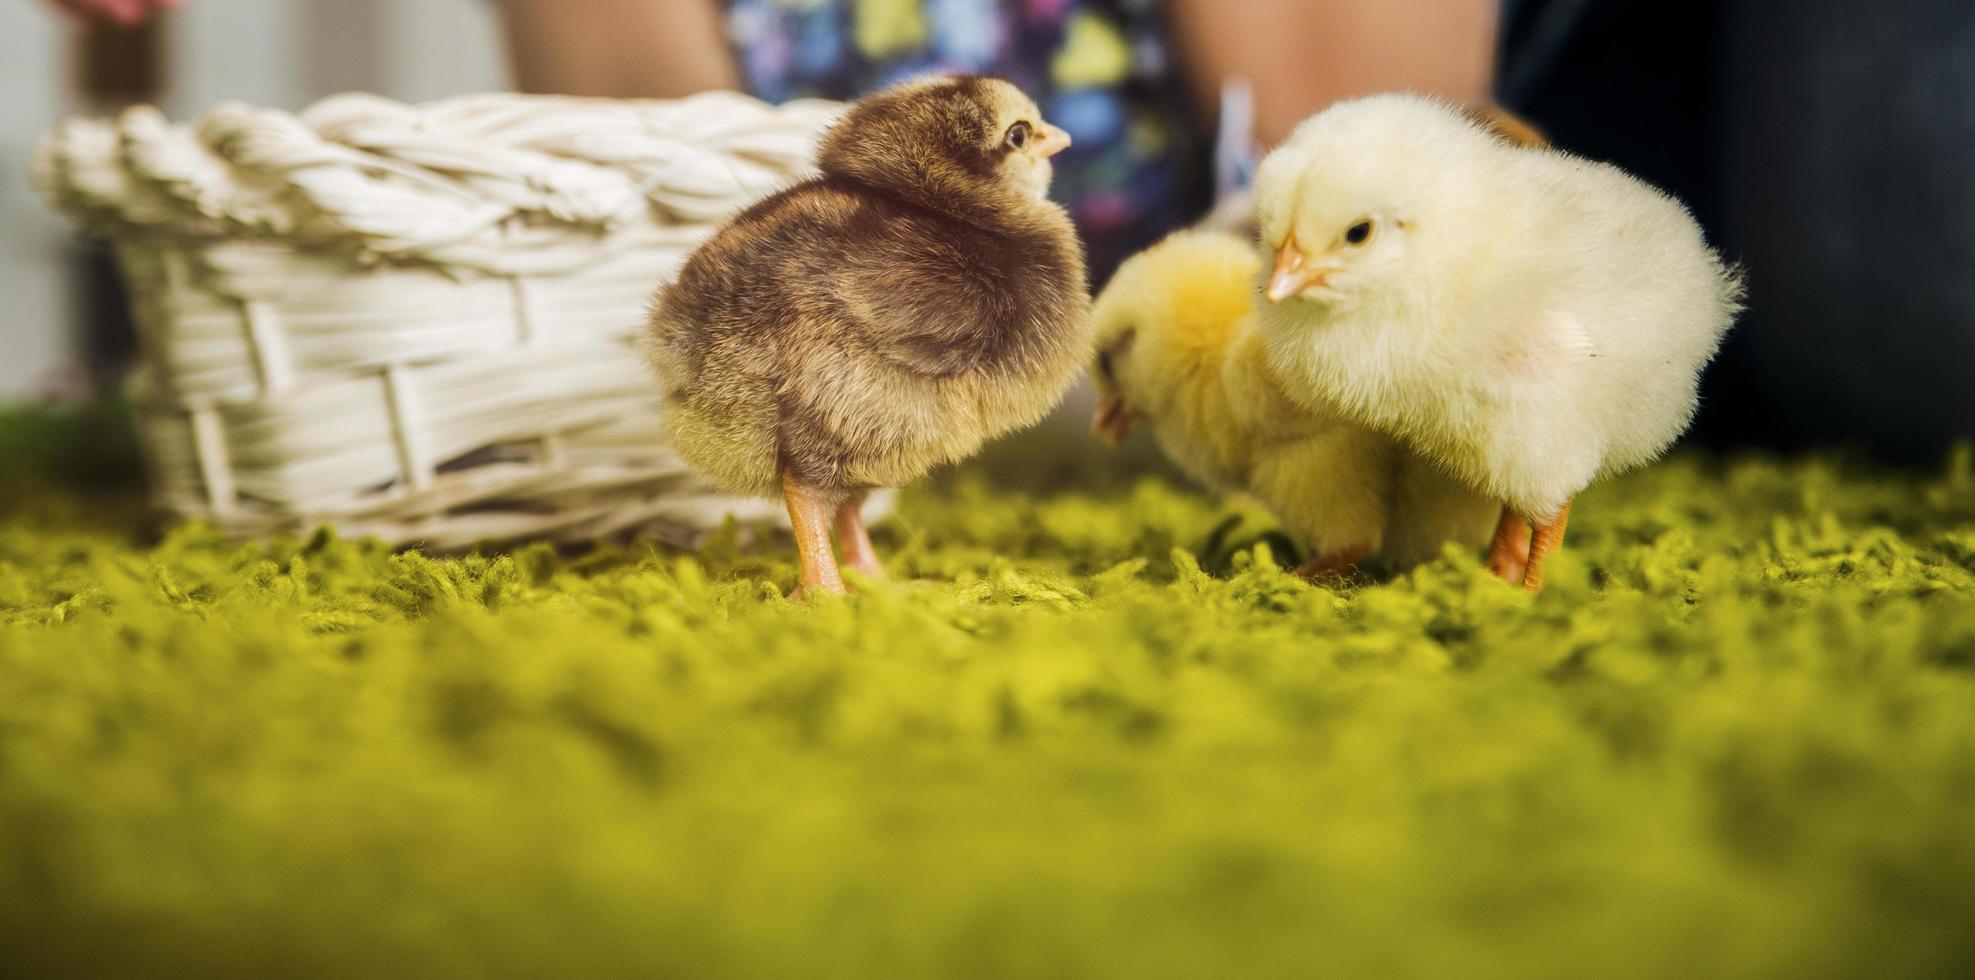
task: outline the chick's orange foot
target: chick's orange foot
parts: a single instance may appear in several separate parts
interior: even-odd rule
[[[1319,553],[1297,567],[1295,574],[1314,584],[1326,584],[1344,580],[1357,570],[1357,566],[1371,551],[1367,547],[1350,547],[1331,552]]]
[[[844,594],[845,588],[830,539],[830,522],[834,505],[829,493],[790,477],[784,476],[784,495],[799,556],[800,584],[796,597],[803,598],[819,593]]]
[[[1545,580],[1545,565],[1548,557],[1561,547],[1571,508],[1571,502],[1567,499],[1557,516],[1549,521],[1531,522],[1508,507],[1503,508],[1490,549],[1487,562],[1488,570],[1510,584],[1519,584],[1531,592],[1541,591]]]
[[[842,550],[842,564],[854,570],[866,578],[880,581],[887,577],[881,561],[878,557],[861,513],[867,495],[858,492],[838,505],[836,516],[836,534],[838,543]]]
[[[1532,592],[1541,591],[1545,580],[1544,567],[1548,556],[1561,547],[1572,504],[1567,500],[1559,513],[1554,519],[1536,525],[1530,548],[1528,564],[1522,578],[1523,587]]]
[[[1510,508],[1504,505],[1494,532],[1486,563],[1487,570],[1511,584],[1521,584],[1529,560],[1531,545],[1531,528],[1527,522]]]

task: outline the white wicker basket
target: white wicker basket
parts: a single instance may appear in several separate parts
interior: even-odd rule
[[[36,161],[36,182],[58,206],[113,245],[134,303],[142,359],[129,388],[159,500],[171,511],[248,535],[323,525],[438,548],[539,536],[569,541],[634,530],[687,544],[731,513],[746,521],[781,518],[773,503],[718,495],[663,445],[656,385],[628,345],[653,290],[722,219],[808,170],[815,140],[840,107],[815,101],[772,107],[741,95],[717,92],[677,101],[623,102],[489,94],[414,107],[364,95],[335,96],[296,115],[243,105],[223,105],[188,126],[173,126],[152,108],[132,109],[113,121],[70,119],[45,138]]]

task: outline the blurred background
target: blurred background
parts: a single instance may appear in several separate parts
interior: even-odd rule
[[[410,102],[510,87],[496,18],[483,0],[196,0],[134,26],[72,12],[42,0],[0,0],[0,295],[6,298],[6,318],[0,325],[0,402],[75,393],[86,363],[111,373],[127,346],[119,296],[93,251],[75,241],[70,226],[37,196],[28,177],[34,143],[58,118],[69,113],[107,114],[133,101],[157,104],[175,119],[186,119],[229,98],[291,109],[340,91],[365,89]]]
[[[1751,309],[1709,375],[1696,439],[1715,446],[1859,445],[1889,459],[1932,460],[1975,421],[1975,103],[1975,3],[1950,0],[1383,0],[498,0],[0,0],[0,287],[8,312],[0,327],[0,402],[83,394],[115,377],[129,345],[113,272],[34,196],[25,173],[35,138],[61,115],[152,101],[182,119],[229,98],[291,109],[354,88],[412,101],[507,88],[615,96],[670,96],[708,87],[741,87],[774,101],[808,94],[843,98],[924,70],[957,69],[998,73],[1021,83],[1078,140],[1056,183],[1091,243],[1095,272],[1236,194],[1255,156],[1306,114],[1353,94],[1401,87],[1498,102],[1528,117],[1568,150],[1619,164],[1688,201],[1720,248],[1749,271]]]

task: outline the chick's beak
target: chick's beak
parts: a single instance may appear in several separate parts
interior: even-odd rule
[[[1036,135],[1032,145],[1035,153],[1042,158],[1049,158],[1072,146],[1072,139],[1066,131],[1046,122],[1041,122],[1036,131]]]
[[[1292,235],[1278,251],[1273,273],[1265,296],[1272,305],[1314,286],[1323,285],[1331,271],[1329,268],[1312,266],[1296,244]]]
[[[1120,397],[1107,396],[1101,399],[1092,419],[1092,431],[1110,446],[1115,447],[1121,444],[1129,434],[1132,425],[1129,411]]]

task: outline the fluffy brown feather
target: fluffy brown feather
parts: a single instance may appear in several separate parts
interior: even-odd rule
[[[1068,142],[1018,89],[998,80],[948,76],[893,88],[857,103],[826,134],[819,151],[818,176],[764,200],[740,214],[689,257],[677,279],[659,293],[643,343],[665,393],[667,418],[676,448],[690,464],[732,492],[774,496],[797,484],[833,502],[909,482],[935,466],[965,458],[988,439],[1042,419],[1073,381],[1089,343],[1088,288],[1082,249],[1064,209],[1044,199],[1050,154]]]

